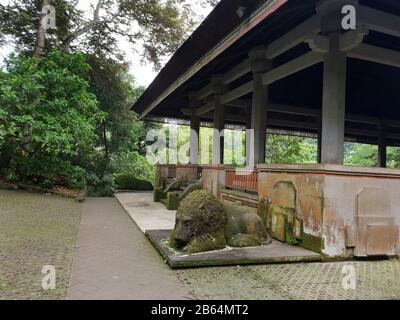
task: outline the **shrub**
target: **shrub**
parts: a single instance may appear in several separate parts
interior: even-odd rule
[[[115,183],[118,189],[123,190],[128,190],[145,191],[149,191],[153,190],[153,186],[151,182],[145,179],[141,178],[139,178],[133,175],[134,174],[121,174],[115,177]]]
[[[142,177],[154,183],[155,179],[155,167],[148,162],[146,158],[135,151],[131,152],[127,151],[122,151],[117,156],[112,159],[111,164],[112,171],[117,174],[130,174],[137,177]]]
[[[102,177],[100,177],[95,174],[89,174],[87,177],[88,190],[87,191],[88,196],[93,197],[111,197],[113,196],[112,185],[113,180],[112,175],[107,175],[107,174]]]

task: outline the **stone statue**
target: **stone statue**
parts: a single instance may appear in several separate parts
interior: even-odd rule
[[[222,249],[227,246],[236,247],[245,247],[265,245],[270,243],[271,239],[260,217],[239,204],[224,205],[206,190],[201,190],[192,192],[181,202],[177,212],[175,227],[170,236],[170,246],[176,249],[180,249],[188,253],[195,253]]]
[[[162,202],[162,199],[165,199],[165,203],[168,210],[177,210],[180,203],[184,198],[192,192],[197,190],[201,190],[203,187],[202,178],[201,180],[189,182],[191,181],[178,180],[173,182],[164,189],[160,188],[155,188],[154,193],[154,202]]]

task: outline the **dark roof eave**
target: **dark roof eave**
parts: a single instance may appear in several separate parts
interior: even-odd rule
[[[255,0],[248,1],[253,4],[254,10],[248,14],[247,19],[235,19],[227,21],[220,16],[225,17],[236,10],[239,6],[241,0],[222,0],[207,18],[192,35],[178,50],[132,108],[137,113],[143,118],[161,102],[200,70],[207,65],[248,32],[289,1],[287,0],[271,0],[257,6],[261,1]],[[219,37],[213,36],[211,41],[207,41],[208,46],[204,46],[204,34],[211,35],[217,33]],[[221,36],[218,31],[218,24],[222,19],[225,23],[224,24],[225,33]],[[194,49],[200,45],[204,49],[201,51]]]

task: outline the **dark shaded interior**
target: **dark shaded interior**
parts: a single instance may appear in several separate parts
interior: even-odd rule
[[[194,76],[169,96],[147,115],[148,118],[171,118],[189,120],[180,110],[188,107],[187,94],[192,91],[197,91],[206,86],[213,75],[224,73],[245,59],[250,49],[261,44],[266,45],[279,38],[299,24],[315,14],[315,0],[289,1],[261,24],[243,37],[217,58],[205,66]],[[348,59],[347,94],[346,112],[357,117],[371,117],[400,122],[400,68],[354,59]],[[241,4],[247,7],[247,15],[258,6],[259,1],[248,1],[230,0],[221,2],[207,19],[187,42],[182,46],[134,107],[133,110],[140,114],[158,96],[205,53],[217,43],[220,38],[237,26],[241,21],[234,12]],[[322,63],[321,63],[276,82],[270,86],[270,103],[294,106],[321,111],[322,98]],[[288,124],[275,126],[272,119],[268,125],[269,128],[301,131],[313,133],[317,132],[318,124],[317,117],[292,114],[270,112],[267,118],[284,120]],[[376,125],[361,121],[346,121],[346,136],[362,143],[377,143],[377,136],[372,133],[377,131]],[[365,43],[393,50],[400,51],[400,38],[371,31],[365,38]],[[400,15],[400,0],[362,0],[361,4],[394,14]],[[227,119],[228,124],[244,125],[249,115],[249,108],[227,106],[227,114],[232,115],[231,119]],[[310,50],[306,44],[302,44],[277,57],[273,62],[276,67]],[[392,135],[388,141],[389,145],[400,145],[400,124],[389,128]],[[251,73],[231,83],[231,89],[251,79]],[[203,116],[201,121],[212,122],[212,113]],[[240,99],[251,102],[251,94]],[[371,134],[357,134],[357,132],[371,132]]]

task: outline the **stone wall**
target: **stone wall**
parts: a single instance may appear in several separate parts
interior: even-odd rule
[[[221,194],[221,191],[225,188],[226,184],[226,169],[232,169],[234,166],[218,165],[208,165],[206,166],[202,166],[202,172],[203,188],[208,190],[215,196],[219,199]]]
[[[258,169],[259,173],[259,194],[261,201],[267,204],[265,210],[272,212],[274,221],[268,221],[276,235],[282,237],[288,237],[288,225],[290,241],[298,241],[306,248],[321,252],[331,257],[366,256],[379,255],[392,255],[399,254],[399,242],[398,227],[400,223],[400,171],[376,168],[356,168],[340,166],[330,166],[314,165],[304,166],[260,165]]]
[[[195,181],[199,179],[200,177],[200,167],[197,165],[177,165],[176,170],[176,176],[177,180],[190,181]]]
[[[360,257],[382,255],[400,255],[399,227],[400,223],[400,170],[373,168],[360,168],[326,165],[259,165],[257,169],[258,175],[258,212],[274,238],[292,244],[298,244],[304,247],[324,254],[330,257]],[[176,178],[191,181],[196,180],[201,175],[204,188],[220,199],[231,202],[237,198],[223,193],[226,187],[226,170],[234,167],[223,165],[212,165],[198,166],[176,166]],[[171,166],[157,166],[157,180],[165,180],[170,176]]]
[[[166,178],[167,180],[169,173],[169,166],[167,165],[156,165],[156,183],[155,187],[164,187],[164,182]]]

